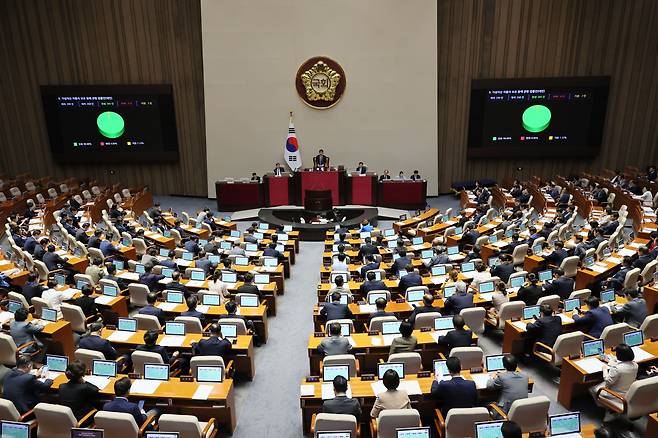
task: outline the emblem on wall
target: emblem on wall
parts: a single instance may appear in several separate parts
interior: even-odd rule
[[[326,109],[331,107],[337,103],[341,98],[346,86],[346,78],[345,73],[340,65],[331,59],[326,57],[313,57],[302,64],[296,73],[295,83],[298,94],[303,101],[308,105],[317,109]]]

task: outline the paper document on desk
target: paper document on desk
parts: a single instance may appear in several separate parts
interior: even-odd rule
[[[584,371],[589,374],[593,374],[602,371],[603,369],[604,362],[600,361],[597,357],[589,357],[584,359],[576,360],[574,363]]]
[[[637,362],[654,358],[655,356],[639,347],[640,346],[635,346],[637,347],[632,347],[633,353],[634,351],[635,356],[634,360]]]
[[[95,298],[95,300],[94,300],[96,304],[105,305],[109,304],[112,301],[117,297],[115,297],[103,295]]]
[[[67,251],[63,250],[58,250],[54,252],[61,257],[65,256],[69,253]]]
[[[527,324],[525,322],[521,321],[514,321],[510,323],[517,328],[522,331],[525,331],[526,329]]]
[[[632,250],[625,248],[624,248],[616,252],[621,256],[631,256],[635,255],[636,252]]]
[[[356,342],[354,340],[351,336],[348,336],[347,338],[351,346],[354,347],[356,346]]]
[[[85,376],[83,377],[84,381],[92,384],[99,388],[99,390],[103,390],[110,382],[110,379],[106,377],[89,375],[90,376]]]
[[[204,285],[205,281],[195,280],[189,280],[185,285],[187,286],[185,287],[198,288],[202,288]]]
[[[130,390],[130,394],[145,394],[150,395],[154,394],[160,385],[161,381],[157,380],[152,380],[138,379],[133,381]]]
[[[499,240],[501,241],[496,241],[495,243],[491,244],[496,247],[501,248],[508,245],[510,243],[505,240]]]
[[[399,334],[390,334],[386,335],[382,335],[383,344],[386,346],[390,346],[392,343],[392,341],[396,338],[402,336]]]
[[[322,391],[321,395],[323,400],[331,399],[335,398],[335,395],[332,382],[328,382],[330,383],[323,383],[322,386]],[[352,394],[351,387],[348,382],[348,388],[346,393],[347,397],[352,398]]]
[[[483,389],[487,387],[487,383],[490,377],[489,373],[478,373],[476,374],[471,374],[471,379],[475,382],[477,390],[478,389]]]
[[[0,261],[0,266],[3,266],[11,264],[12,263],[8,260],[3,260],[5,259],[1,260]]]
[[[79,289],[69,288],[63,291],[62,290],[63,297],[65,301],[68,300],[72,299],[72,298],[75,294],[79,292]]]
[[[418,381],[414,379],[415,380],[401,380],[400,382],[399,389],[402,389],[406,391],[408,395],[418,395],[422,394],[421,388],[420,387]]]
[[[382,344],[382,340],[380,337],[376,336],[370,336],[371,344],[373,346],[381,346]]]
[[[642,244],[640,244],[642,243],[632,242],[628,244],[630,246],[634,248],[638,248],[642,246]]]
[[[213,390],[213,386],[211,385],[199,385],[192,397],[193,400],[207,400]]]
[[[447,278],[447,276],[434,276],[436,277],[431,277],[431,282],[435,285],[440,285],[446,282]]]
[[[315,395],[314,386],[315,385],[300,385],[300,393],[301,397],[312,397]]]
[[[179,305],[175,303],[162,302],[157,304],[157,307],[163,310],[164,311],[172,311]]]
[[[494,293],[492,292],[488,293],[479,293],[479,298],[482,300],[487,301],[491,301]]]
[[[159,343],[160,346],[171,347],[179,347],[183,345],[185,338],[185,336],[183,336],[165,335]]]
[[[4,325],[5,324],[14,318],[14,314],[10,312],[6,311],[2,311],[1,313],[0,311],[0,325]]]
[[[595,272],[600,273],[606,272],[608,270],[607,266],[602,266],[594,264],[587,269],[589,269]]]
[[[204,314],[207,314],[209,311],[209,306],[207,305],[197,305],[196,310]]]
[[[112,342],[125,342],[129,340],[132,336],[134,334],[133,332],[125,331],[116,331],[106,338]]]
[[[566,324],[573,323],[574,321],[574,320],[565,314],[559,313],[561,314],[557,314],[561,319],[562,320],[562,324]]]
[[[139,274],[131,272],[124,272],[118,276],[119,278],[128,280],[133,281],[138,281],[139,279]]]
[[[374,313],[376,310],[376,305],[366,304],[364,305],[359,305],[359,311],[362,313]]]
[[[609,256],[609,257],[605,259],[608,262],[618,264],[622,263],[623,260],[619,258],[613,256]]]
[[[431,332],[431,336],[434,340],[434,341],[438,343],[438,339],[440,336],[444,336],[451,330],[437,330],[439,331],[435,331]]]
[[[164,278],[160,280],[159,279],[158,283],[166,285],[172,283],[173,281],[173,279],[171,278]]]

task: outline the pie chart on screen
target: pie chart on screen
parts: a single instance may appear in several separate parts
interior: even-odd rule
[[[523,128],[530,132],[535,133],[543,131],[549,126],[551,119],[551,113],[550,109],[543,105],[532,105],[523,112],[522,119]]]
[[[104,136],[112,139],[120,137],[124,133],[125,127],[125,123],[123,117],[117,113],[112,111],[106,111],[99,115],[96,121],[99,132]]]

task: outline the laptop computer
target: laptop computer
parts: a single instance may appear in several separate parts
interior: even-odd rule
[[[387,322],[383,322],[382,325],[382,333],[383,335],[394,334],[398,334],[400,333],[399,329],[402,322],[403,321],[389,321]]]
[[[349,365],[329,365],[323,367],[323,382],[332,382],[336,376],[341,375],[347,380],[349,380]]]
[[[195,281],[205,281],[205,275],[204,271],[199,271],[193,270],[195,271],[191,271],[190,276],[190,280]]]
[[[572,434],[580,434],[581,430],[580,412],[571,412],[563,414],[549,416],[549,426],[550,436],[554,437],[557,436],[564,436]]]
[[[584,341],[582,343],[582,353],[584,357],[589,357],[602,355],[604,352],[604,342],[601,338],[596,340]]]
[[[170,321],[165,323],[165,334],[167,335],[178,336],[183,336],[186,334],[185,325],[183,322],[172,322]]]
[[[493,281],[487,281],[480,283],[478,286],[478,292],[481,293],[490,293],[494,291],[495,290],[495,286]]]
[[[446,286],[445,288],[444,286],[443,292],[444,298],[448,298],[456,293],[456,286]]]
[[[58,319],[58,314],[57,310],[48,308],[43,308],[41,312],[41,316],[40,319],[51,322],[56,322]]]
[[[525,276],[517,276],[519,277],[515,277],[511,278],[510,283],[512,288],[518,288],[522,287],[525,282]]]
[[[569,312],[569,311],[573,311],[576,307],[579,307],[581,303],[579,298],[570,298],[572,299],[568,299],[564,300],[564,311]]]
[[[258,296],[244,295],[240,297],[239,307],[250,307],[254,308],[259,306],[259,301]]]
[[[379,379],[382,380],[386,371],[393,369],[398,375],[400,379],[404,379],[405,375],[404,370],[404,363],[400,362],[401,363],[391,363],[385,362],[387,363],[381,363],[377,364],[378,376]]]
[[[190,252],[184,252],[182,255],[182,259],[186,261],[192,261],[194,258],[194,253]]]
[[[459,253],[459,247],[457,246],[449,246],[446,251],[448,255],[455,255]]]
[[[255,274],[254,277],[254,283],[257,284],[269,284],[270,282],[270,275],[266,273],[264,274]]]
[[[430,438],[430,427],[414,427],[412,428],[400,428],[396,429],[396,438]]]
[[[406,300],[409,302],[417,302],[422,301],[425,291],[423,290],[410,290],[412,291],[407,290],[406,295]]]
[[[166,301],[169,303],[181,304],[185,301],[183,292],[179,292],[170,290],[166,290]]]
[[[104,284],[102,288],[102,294],[106,296],[113,297],[117,297],[119,293],[119,292],[118,288],[112,285]]]
[[[600,292],[600,299],[601,303],[615,302],[615,291],[613,290],[605,290]]]
[[[525,320],[531,319],[535,316],[539,317],[540,313],[540,306],[538,305],[535,305],[531,306],[525,306],[523,309],[523,319],[527,319]]]
[[[120,331],[132,332],[136,332],[137,328],[137,321],[136,319],[128,318],[123,318],[119,317],[117,321],[117,329]]]
[[[486,422],[479,422],[475,423],[475,438],[503,438],[502,432],[501,428],[505,421],[488,421]]]
[[[331,431],[323,432],[317,431],[315,434],[315,438],[354,438],[351,431]]]
[[[474,262],[467,262],[461,264],[461,272],[464,273],[471,272],[475,270],[475,266]]]
[[[163,269],[162,267],[161,273],[164,277],[168,278],[172,278],[173,274],[175,271],[175,269],[171,268],[164,267]]]
[[[0,436],[4,438],[4,437],[13,438],[30,438],[31,434],[30,429],[30,425],[27,423],[15,422],[2,420],[0,423]]]
[[[380,298],[387,300],[388,294],[385,292],[369,292],[367,296],[368,300],[368,304],[372,304],[371,305],[375,304],[376,300]],[[421,298],[422,300],[422,295]]]
[[[625,333],[624,332],[623,337],[624,343],[631,347],[639,346],[643,344],[644,340],[643,332],[640,330],[637,330]]]
[[[9,301],[7,304],[7,310],[12,313],[14,313],[19,309],[23,307],[22,303],[17,301]]]
[[[224,378],[224,368],[220,366],[201,365],[197,367],[197,382],[201,382],[218,383],[223,382]]]
[[[48,367],[49,371],[60,372],[65,372],[68,365],[68,356],[50,355],[49,353],[46,357],[46,364]]]
[[[506,369],[503,364],[503,359],[506,355],[489,355],[485,357],[485,363],[487,372],[493,372],[498,371]]]
[[[444,265],[440,265],[438,266],[432,266],[431,271],[431,275],[434,276],[442,276],[446,275],[446,266]]]
[[[142,436],[145,438],[180,438],[180,434],[177,432],[161,432],[157,431],[159,432],[147,432]]]
[[[237,325],[235,324],[224,324],[220,323],[219,326],[221,330],[222,336],[226,338],[237,338],[238,334],[237,333]]]
[[[116,377],[117,373],[117,362],[110,360],[101,360],[95,359],[92,363],[92,375],[96,376],[107,377]]]
[[[454,317],[449,316],[447,317],[439,317],[434,319],[434,329],[440,331],[449,330],[454,329],[453,318]]]
[[[170,365],[168,364],[144,363],[144,373],[143,378],[147,380],[152,380],[169,381],[169,371]]]
[[[539,280],[544,282],[549,281],[552,279],[552,270],[545,270],[539,272]]]
[[[208,306],[219,306],[221,300],[220,295],[212,294],[206,294],[202,295],[202,304]]]

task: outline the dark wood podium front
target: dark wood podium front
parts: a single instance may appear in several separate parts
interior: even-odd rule
[[[332,195],[332,190],[305,190],[304,197],[304,206],[305,210],[313,212],[321,212],[330,210],[333,208]]]

